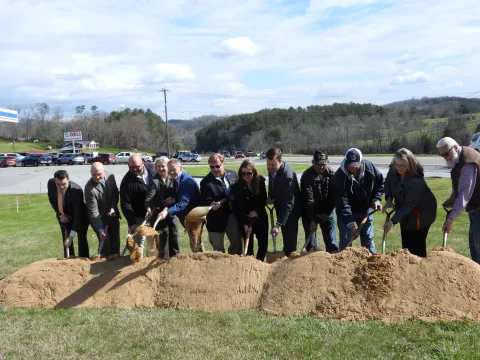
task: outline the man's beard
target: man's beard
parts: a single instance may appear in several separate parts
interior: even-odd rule
[[[452,160],[447,160],[447,167],[450,168],[454,168],[456,164],[457,160],[459,156],[459,153],[456,151],[452,149]]]

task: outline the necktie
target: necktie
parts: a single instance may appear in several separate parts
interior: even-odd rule
[[[58,189],[57,194],[57,198],[58,210],[60,214],[65,215],[63,208],[63,191],[62,189]]]
[[[178,194],[179,190],[179,184],[177,179],[174,180],[174,185],[175,193]]]

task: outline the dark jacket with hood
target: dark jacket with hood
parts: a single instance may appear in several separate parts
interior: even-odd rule
[[[349,173],[344,160],[341,164],[340,167],[335,173],[333,180],[333,193],[337,215],[343,223],[347,225],[351,223],[356,223],[352,213],[363,213],[367,214],[368,210],[375,201],[381,201],[384,190],[383,180],[383,176],[379,170],[368,160],[362,160],[361,166],[358,175],[354,176]]]
[[[402,229],[409,231],[421,229],[430,226],[436,219],[437,202],[434,195],[428,186],[423,176],[407,176],[402,180],[400,176],[395,169],[391,169],[387,175],[385,182],[385,199],[395,201],[395,212],[391,219],[393,223],[400,223]]]
[[[318,180],[318,175],[313,166],[303,172],[300,182],[305,214],[308,217],[309,221],[313,221],[317,222],[319,221],[316,215],[325,214],[330,214],[334,208],[334,203],[332,187],[332,183],[334,172],[332,168],[328,167],[324,171],[322,180]]]

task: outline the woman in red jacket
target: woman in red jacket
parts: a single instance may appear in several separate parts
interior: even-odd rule
[[[254,163],[249,160],[244,160],[241,165],[238,172],[239,181],[234,186],[233,192],[234,196],[234,209],[238,217],[243,232],[244,238],[247,232],[251,232],[247,251],[247,255],[253,255],[253,243],[254,235],[256,235],[258,242],[258,250],[256,256],[259,261],[264,261],[268,246],[268,217],[265,209],[267,196],[264,176],[259,175]]]

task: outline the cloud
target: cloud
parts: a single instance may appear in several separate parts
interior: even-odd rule
[[[153,80],[158,82],[165,81],[177,81],[194,80],[196,77],[194,73],[188,65],[180,64],[164,63],[154,65],[154,69],[153,74],[154,75]]]
[[[402,54],[400,57],[395,60],[395,63],[398,64],[405,64],[409,62],[415,61],[415,60],[419,59],[418,56],[417,56],[410,54]]]
[[[423,83],[428,82],[429,78],[424,72],[420,71],[416,71],[402,76],[397,76],[389,83],[392,85],[399,85],[408,84]]]
[[[238,103],[239,99],[235,98],[220,98],[213,100],[212,105],[212,106],[217,107],[225,107],[233,104]]]
[[[213,53],[223,56],[239,55],[242,56],[254,56],[258,54],[261,50],[259,46],[258,46],[247,37],[237,37],[235,38],[230,38],[226,40],[222,41],[218,50]]]

